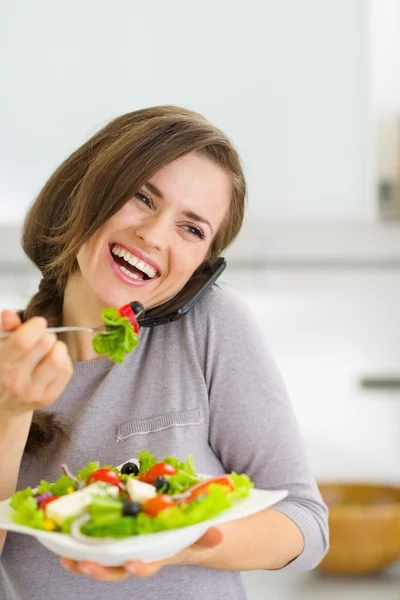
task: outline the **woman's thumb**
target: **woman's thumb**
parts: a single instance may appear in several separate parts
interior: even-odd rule
[[[3,310],[1,313],[1,322],[3,331],[13,331],[21,325],[21,320],[17,314],[10,310]]]

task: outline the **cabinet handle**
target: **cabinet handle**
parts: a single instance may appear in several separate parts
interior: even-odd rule
[[[381,375],[368,375],[360,378],[359,382],[360,386],[364,388],[375,389],[400,389],[400,375],[389,376]]]

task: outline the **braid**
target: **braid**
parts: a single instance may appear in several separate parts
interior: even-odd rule
[[[34,316],[45,316],[50,326],[56,326],[60,324],[62,318],[63,290],[60,289],[60,284],[55,280],[46,277],[41,280],[38,291],[31,299],[26,308],[21,314],[22,320],[25,321]],[[54,412],[47,411],[35,410],[33,416],[29,433],[24,452],[28,455],[33,456],[37,455],[52,442],[56,440],[64,440],[68,439],[68,435],[66,426],[57,416]]]
[[[50,326],[55,326],[59,325],[61,321],[63,300],[63,295],[56,280],[44,277],[40,282],[38,292],[32,297],[23,313],[23,320],[25,321],[34,316],[45,316]]]

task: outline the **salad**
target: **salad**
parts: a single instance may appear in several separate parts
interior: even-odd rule
[[[117,310],[111,306],[102,310],[102,319],[106,327],[107,333],[99,333],[93,339],[93,347],[97,354],[106,354],[111,360],[121,363],[125,361],[125,355],[133,350],[139,343],[138,337],[139,327],[137,317],[144,312],[143,306],[138,302],[132,302],[126,305]]]
[[[66,465],[62,465],[60,478],[52,484],[44,479],[36,489],[28,488],[16,492],[10,499],[11,519],[16,523],[38,529],[63,533],[88,543],[99,543],[99,538],[117,539],[189,526],[214,517],[248,495],[254,484],[247,475],[234,473],[205,479],[196,473],[193,458],[190,454],[183,462],[173,456],[166,456],[162,461],[143,450],[133,459],[118,467],[100,466],[98,462],[90,462],[74,476]]]

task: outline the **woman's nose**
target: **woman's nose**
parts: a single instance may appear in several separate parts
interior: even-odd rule
[[[166,219],[158,218],[153,216],[146,219],[136,227],[136,235],[142,239],[147,246],[159,250],[163,250],[168,247],[171,237],[171,226]]]

